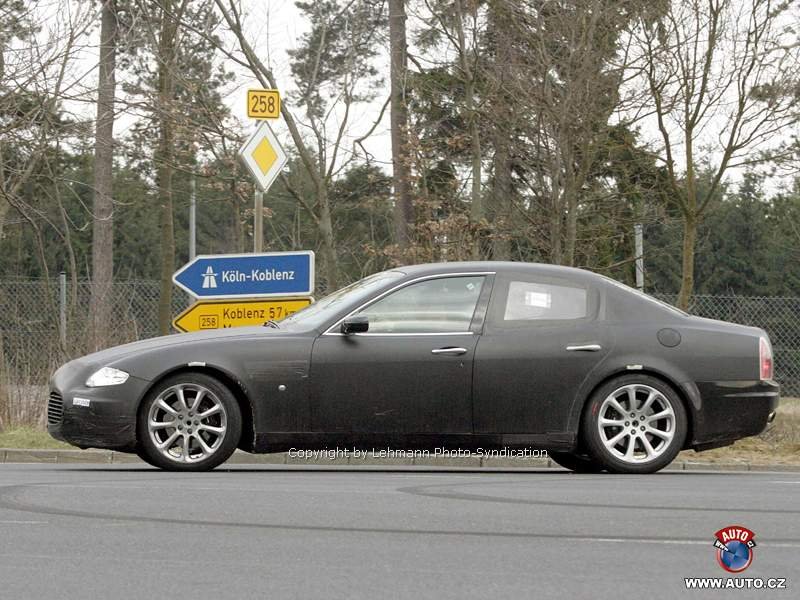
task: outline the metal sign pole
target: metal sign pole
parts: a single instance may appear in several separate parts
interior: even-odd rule
[[[263,193],[258,190],[255,193],[254,216],[254,253],[260,253],[263,249]]]
[[[196,256],[196,179],[194,173],[190,180],[190,194],[189,231],[189,258],[191,262]]]

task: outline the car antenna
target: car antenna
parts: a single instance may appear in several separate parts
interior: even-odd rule
[[[279,327],[278,323],[274,320],[269,320],[264,323],[264,326],[272,327],[273,328],[278,329]]]

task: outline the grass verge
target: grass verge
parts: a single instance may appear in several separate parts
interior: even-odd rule
[[[0,432],[0,448],[31,449],[76,449],[65,443],[58,441],[53,438],[46,432],[38,429],[27,427],[17,427],[15,428],[10,428]]]
[[[746,463],[758,465],[780,464],[795,465],[800,464],[800,398],[784,398],[781,402],[774,425],[762,435],[743,439],[728,447],[702,452],[686,451],[681,453],[676,460],[681,460],[702,463]],[[0,448],[37,449],[76,449],[71,446],[53,439],[48,433],[32,427],[16,427],[0,432]]]
[[[796,465],[800,464],[800,398],[783,398],[777,412],[777,416],[772,426],[761,435],[740,440],[727,447],[702,452],[686,451],[681,453],[677,459],[695,462],[716,463],[722,462],[731,463],[739,462],[760,465],[779,464]]]

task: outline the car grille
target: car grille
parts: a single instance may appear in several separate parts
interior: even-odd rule
[[[57,424],[61,422],[63,417],[63,397],[58,393],[54,391],[50,393],[47,409],[47,419],[49,424]]]

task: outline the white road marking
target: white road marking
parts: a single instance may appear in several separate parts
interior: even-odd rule
[[[710,545],[708,541],[690,540],[670,540],[648,539],[605,538],[569,538],[569,541],[592,542],[634,544],[638,543],[649,544],[680,545]],[[800,542],[777,542],[773,543],[763,542],[759,542],[760,547],[800,548]]]
[[[43,524],[47,524],[47,521],[35,521],[13,520],[0,520],[0,525],[26,525]]]

